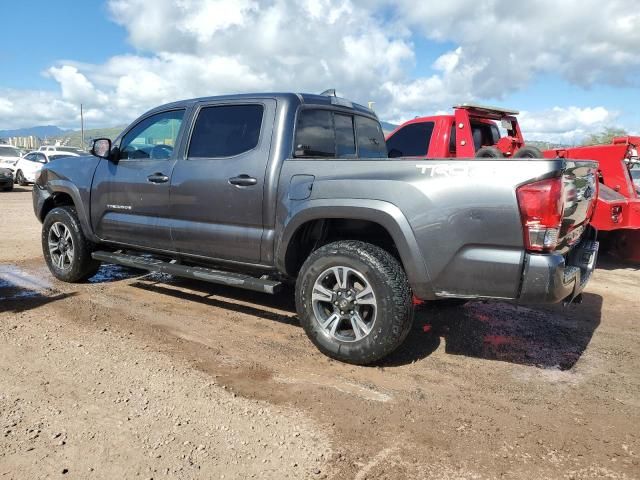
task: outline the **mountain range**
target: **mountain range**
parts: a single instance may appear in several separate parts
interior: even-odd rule
[[[37,126],[11,130],[0,130],[0,138],[12,137],[35,136],[41,138],[52,137],[64,135],[67,131],[55,126],[48,125],[44,126]]]

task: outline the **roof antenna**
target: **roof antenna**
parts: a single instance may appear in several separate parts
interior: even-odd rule
[[[335,89],[328,89],[319,94],[322,96],[330,96],[337,97]]]

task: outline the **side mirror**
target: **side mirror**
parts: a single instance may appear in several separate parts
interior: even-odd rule
[[[91,154],[98,157],[106,159],[110,159],[111,153],[112,144],[110,139],[106,138],[99,138],[94,140],[91,150]]]
[[[403,153],[397,149],[391,149],[388,153],[388,158],[398,158],[403,156]]]

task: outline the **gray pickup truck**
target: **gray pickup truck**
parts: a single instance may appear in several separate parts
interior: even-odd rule
[[[495,299],[534,304],[574,300],[582,292],[594,267],[598,245],[589,222],[598,190],[595,161],[462,159],[429,160],[389,157],[380,124],[372,110],[335,96],[284,93],[238,95],[187,100],[157,107],[137,119],[115,141],[96,139],[90,157],[62,159],[43,168],[32,191],[35,214],[43,224],[42,239],[44,257],[55,278],[76,283],[95,275],[102,261],[274,294],[286,283],[294,284],[299,320],[312,341],[325,355],[354,364],[372,364],[400,346],[413,324],[413,295],[420,299]]]

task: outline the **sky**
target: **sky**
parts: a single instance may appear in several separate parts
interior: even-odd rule
[[[179,99],[230,93],[276,91],[318,92],[334,87],[340,95],[363,104],[372,101],[381,120],[398,123],[418,116],[449,112],[454,103],[473,102],[519,109],[525,138],[573,144],[609,125],[623,128],[632,133],[640,133],[640,0],[449,0],[441,2],[406,0],[55,0],[4,1],[0,45],[0,130],[45,125],[79,129],[79,105],[84,104],[86,128],[124,125],[154,106]]]

